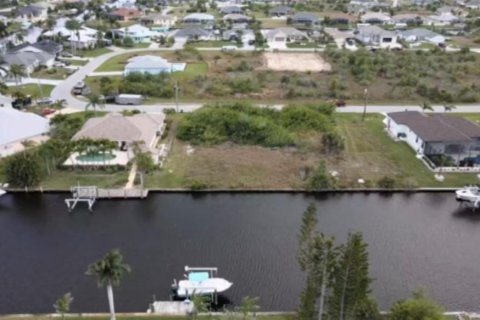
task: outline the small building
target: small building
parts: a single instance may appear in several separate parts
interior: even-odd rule
[[[188,15],[183,18],[183,22],[187,24],[213,24],[215,20],[214,16],[210,14],[200,13],[193,13]]]
[[[34,139],[38,137],[46,135],[49,131],[49,120],[33,113],[20,111],[17,110],[5,105],[5,101],[1,103],[5,106],[0,106],[0,158],[11,155],[15,153],[23,150],[22,141]],[[4,97],[0,97],[1,102],[5,100]]]
[[[43,66],[50,69],[53,65],[55,60],[55,56],[49,53],[42,51],[39,52],[21,52],[7,53],[1,56],[5,64],[9,67],[13,65],[22,65],[25,67],[25,71],[28,76],[35,71],[36,68]]]
[[[290,15],[294,13],[294,9],[288,6],[278,6],[268,10],[268,12],[269,16],[276,17],[282,17]]]
[[[401,47],[397,42],[397,34],[394,32],[388,31],[374,25],[366,25],[362,26],[358,26],[357,31],[355,38],[363,44],[369,46],[380,48],[394,48]]]
[[[310,39],[306,33],[290,27],[284,27],[282,28],[278,28],[266,31],[264,34],[266,40],[270,47],[275,48],[282,48],[286,47],[287,43],[291,42],[302,41],[307,41]]]
[[[241,14],[228,14],[224,16],[223,19],[225,22],[240,23],[248,23],[252,22],[253,19],[251,17]]]
[[[480,126],[473,122],[461,117],[451,115],[439,114],[426,114],[415,111],[398,112],[388,113],[385,122],[387,130],[392,137],[406,142],[417,154],[424,155],[430,158],[441,155],[449,157],[450,161],[457,165],[461,165],[469,162],[476,166],[480,165]]]
[[[136,9],[132,8],[120,8],[110,13],[109,16],[114,18],[120,21],[130,21],[139,19],[142,15],[142,12]]]
[[[47,20],[47,9],[43,7],[35,5],[28,5],[26,6],[20,7],[14,11],[14,16],[16,21],[32,23],[43,21]]]
[[[146,16],[145,16],[140,19],[143,24],[151,26],[155,26],[164,28],[167,30],[175,25],[177,21],[177,17],[173,15],[155,14],[150,14]]]
[[[253,31],[249,29],[230,29],[232,30],[227,30],[222,33],[222,36],[223,40],[230,41],[238,41],[247,42],[255,39],[255,35]]]
[[[224,6],[226,7],[222,7],[219,9],[220,13],[225,14],[223,15],[230,14],[243,14],[244,12],[243,8],[239,6]]]
[[[123,39],[128,37],[132,39],[135,43],[145,43],[150,42],[152,37],[156,35],[156,33],[152,31],[148,28],[138,24],[114,30],[114,33],[119,37]]]
[[[407,30],[399,32],[399,37],[409,43],[420,43],[424,42],[431,43],[436,45],[445,44],[446,38],[442,35],[427,29],[423,28],[416,28],[414,29]]]
[[[158,56],[146,55],[142,56],[138,56],[130,58],[124,70],[124,77],[132,73],[137,73],[150,74],[154,75],[162,73],[171,73],[180,71],[184,71],[186,67],[186,63],[170,63],[165,59]]]
[[[321,18],[315,14],[307,12],[299,12],[291,16],[291,23],[293,24],[309,26],[319,25],[321,21]]]
[[[360,19],[362,23],[366,23],[374,25],[375,24],[379,25],[383,24],[387,24],[391,22],[391,17],[388,15],[382,12],[366,12],[366,13],[362,15]]]

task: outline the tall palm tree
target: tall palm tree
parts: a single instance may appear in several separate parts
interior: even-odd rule
[[[109,252],[100,260],[88,266],[86,274],[91,275],[96,277],[99,286],[106,286],[111,316],[111,320],[116,320],[114,305],[113,286],[115,285],[119,285],[121,279],[124,274],[130,272],[131,270],[130,266],[123,261],[123,257],[118,249],[114,249]]]
[[[20,79],[25,76],[26,76],[26,72],[25,67],[24,65],[14,64],[13,63],[10,67],[10,74],[14,77],[16,85],[18,86],[19,82],[19,78]]]
[[[70,35],[71,40],[71,44],[72,54],[73,54],[74,47],[75,47],[73,43],[73,36],[74,32],[76,34],[78,39],[79,39],[79,31],[81,28],[81,24],[78,20],[74,19],[69,19],[71,20],[66,21],[65,26],[71,33],[71,37]]]
[[[96,115],[97,107],[102,109],[105,108],[104,101],[99,95],[93,93],[89,95],[88,96],[88,103],[85,107],[85,111],[87,111],[91,107]]]

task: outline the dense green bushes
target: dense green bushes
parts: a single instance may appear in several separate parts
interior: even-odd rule
[[[170,75],[165,73],[161,73],[157,75],[146,74],[140,73],[131,73],[122,80],[119,86],[118,90],[123,93],[140,94],[146,96],[162,98],[172,98],[174,95],[173,82],[171,84]]]
[[[333,126],[332,114],[334,107],[330,105],[313,105],[289,106],[280,111],[268,108],[259,108],[247,104],[235,103],[236,104],[206,106],[199,110],[187,115],[180,123],[177,132],[177,138],[196,144],[217,144],[229,141],[240,144],[260,145],[270,147],[296,145],[296,134],[303,131],[315,130],[321,132],[329,132]]]

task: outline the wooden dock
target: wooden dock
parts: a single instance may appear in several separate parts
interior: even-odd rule
[[[94,197],[97,199],[143,199],[148,196],[149,190],[147,189],[132,188],[126,189],[123,188],[119,189],[111,189],[97,188]],[[79,197],[83,198],[92,197],[91,192],[87,189],[80,189],[77,191]]]

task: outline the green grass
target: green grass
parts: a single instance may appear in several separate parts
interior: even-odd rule
[[[130,316],[126,315],[121,315],[117,314],[116,318],[120,320],[188,320],[192,318],[185,316],[172,316],[150,315],[141,316],[135,315]],[[59,318],[57,317],[51,317],[44,315],[40,315],[38,316],[29,317],[15,316],[0,316],[0,320],[26,320],[30,319],[41,320],[50,320]],[[259,314],[256,318],[259,320],[294,320],[294,314],[276,315],[263,315]],[[79,316],[74,315],[66,317],[66,319],[71,320],[108,320],[111,318],[107,315],[103,316],[96,316],[92,317],[88,316]],[[211,320],[230,319],[234,316],[226,314],[223,316],[214,315],[216,316],[204,315],[198,316],[198,320]],[[241,318],[241,315],[238,315],[238,318]]]
[[[208,65],[205,63],[190,63],[192,64],[187,64],[186,69],[182,72],[178,72],[172,73],[172,78],[175,79],[179,80],[192,79],[198,76],[203,76],[207,74],[208,70]]]
[[[70,187],[78,184],[83,185],[95,185],[102,188],[109,188],[122,187],[127,183],[129,171],[128,170],[112,172],[104,171],[94,171],[70,170],[67,169],[63,170],[56,170],[49,176],[44,179],[41,184],[44,190],[57,190],[61,189],[66,190],[70,189]]]
[[[374,181],[384,176],[394,177],[402,185],[422,187],[459,187],[469,184],[475,184],[478,180],[475,173],[444,173],[445,178],[444,182],[439,182],[434,179],[434,173],[428,169],[424,163],[416,158],[415,152],[404,142],[396,142],[384,131],[383,116],[378,114],[369,114],[365,122],[361,121],[361,114],[336,114],[339,130],[345,138],[346,150],[343,158],[345,162],[344,173],[349,179],[348,183],[355,183],[356,179],[361,178]]]
[[[59,80],[65,79],[68,75],[68,73],[66,69],[62,68],[53,68],[49,69],[43,69],[34,72],[30,75],[34,78],[46,79]]]
[[[275,19],[268,18],[264,19],[259,19],[259,22],[260,20],[262,24],[262,28],[267,28],[265,29],[273,28],[286,27],[287,25],[286,20],[280,19]]]
[[[95,57],[108,53],[112,52],[110,49],[106,48],[94,48],[96,49],[83,50],[79,51],[79,56],[84,57]]]
[[[215,41],[200,41],[188,43],[188,46],[195,48],[220,48],[224,46],[232,46],[241,47],[241,44],[235,43],[237,42],[225,41],[217,40]]]
[[[140,43],[135,43],[133,46],[133,47],[120,46],[120,47],[128,49],[133,49],[148,48],[151,44],[150,42],[146,43],[142,43],[144,42]]]
[[[309,42],[301,43],[296,42],[294,43],[288,43],[287,46],[289,48],[317,48],[319,47],[317,43],[313,42]]]
[[[76,66],[82,66],[86,65],[89,61],[87,60],[71,59],[65,61],[71,62],[70,63],[71,65]]]
[[[129,59],[135,56],[148,55],[153,55],[158,56],[165,57],[170,54],[165,52],[151,51],[144,51],[142,52],[132,52],[119,55],[109,59],[95,70],[95,72],[100,72],[119,71],[123,71],[124,68],[128,60]]]
[[[27,84],[23,84],[25,85],[13,86],[12,86],[8,88],[8,92],[11,94],[18,91],[24,93],[22,94],[40,97],[42,96],[42,92],[44,97],[49,96],[54,87],[53,85],[47,85]],[[41,91],[40,89],[41,86]]]

